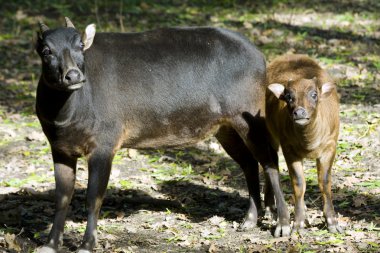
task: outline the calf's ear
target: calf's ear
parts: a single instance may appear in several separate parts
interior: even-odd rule
[[[96,31],[96,27],[95,24],[91,24],[87,26],[84,33],[82,37],[82,41],[84,44],[84,49],[82,50],[87,50],[92,45],[95,35]]]
[[[284,85],[277,83],[273,83],[268,86],[268,89],[279,99],[283,96],[285,88]]]
[[[334,83],[328,82],[326,83],[324,83],[321,88],[321,97],[323,98],[327,98],[330,94],[331,96],[332,91],[336,88]]]

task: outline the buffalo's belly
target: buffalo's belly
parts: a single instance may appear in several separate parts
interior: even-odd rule
[[[150,124],[146,124],[143,126],[141,121],[139,125],[126,125],[123,135],[123,147],[136,148],[152,148],[173,147],[177,147],[193,145],[215,134],[221,125],[228,124],[228,120],[223,118],[211,118],[207,120],[201,121],[195,119],[189,122],[180,122],[180,118],[177,122],[171,122],[164,118],[161,122],[157,122]]]

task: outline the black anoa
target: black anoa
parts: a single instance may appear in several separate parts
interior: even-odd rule
[[[56,180],[56,213],[47,244],[40,248],[38,252],[56,252],[60,244],[67,212],[74,189],[77,157],[84,156],[88,159],[88,174],[87,201],[88,215],[86,231],[79,252],[91,252],[96,243],[96,231],[98,216],[106,189],[115,152],[121,147],[144,148],[180,147],[193,144],[211,135],[215,135],[228,154],[242,167],[248,183],[250,206],[241,228],[251,228],[257,224],[257,208],[261,208],[258,169],[258,161],[263,165],[276,197],[279,219],[276,233],[289,234],[288,214],[279,184],[278,170],[268,138],[265,122],[265,91],[266,67],[263,55],[244,37],[234,32],[218,28],[169,28],[137,33],[95,33],[95,25],[88,25],[82,35],[74,26],[66,17],[66,27],[50,29],[42,23],[36,49],[42,60],[42,72],[37,91],[36,112],[51,146]]]

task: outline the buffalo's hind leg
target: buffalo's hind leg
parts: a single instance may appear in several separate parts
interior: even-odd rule
[[[243,230],[250,229],[255,227],[257,223],[258,214],[258,210],[261,211],[260,188],[259,179],[259,175],[258,162],[253,158],[252,154],[246,146],[243,141],[238,134],[233,128],[224,126],[220,128],[220,129],[216,135],[216,137],[223,147],[228,154],[238,163],[243,170],[247,183],[249,194],[249,208],[243,221],[239,228],[239,229]]]
[[[258,114],[255,116],[245,111],[242,115],[236,117],[232,123],[232,127],[237,131],[255,158],[262,166],[274,193],[277,207],[278,223],[274,235],[275,237],[284,236],[290,236],[290,226],[289,224],[290,216],[287,208],[282,190],[280,186],[279,173],[278,165],[276,163],[277,154],[270,144],[270,136],[267,130],[264,118]]]

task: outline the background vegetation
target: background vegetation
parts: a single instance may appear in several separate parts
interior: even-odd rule
[[[314,162],[306,162],[307,191],[306,198],[309,226],[307,235],[275,239],[270,235],[274,222],[268,219],[261,219],[257,231],[237,232],[236,228],[247,207],[247,193],[242,172],[212,138],[196,147],[180,150],[152,150],[148,151],[120,150],[115,159],[108,194],[103,207],[99,227],[99,239],[98,252],[270,252],[274,251],[305,252],[380,252],[380,164],[380,2],[376,0],[333,0],[325,1],[267,0],[263,1],[233,0],[212,1],[208,0],[151,0],[111,0],[75,1],[15,0],[0,2],[0,249],[6,252],[29,252],[46,240],[54,210],[53,196],[54,182],[49,146],[40,128],[34,112],[35,91],[40,72],[40,61],[34,50],[34,39],[38,21],[42,20],[51,27],[63,26],[64,15],[70,17],[78,29],[82,30],[88,23],[96,23],[98,32],[137,32],[160,27],[179,26],[212,26],[229,28],[243,33],[262,50],[268,61],[279,55],[289,52],[307,54],[314,58],[336,78],[341,96],[341,131],[333,175],[334,181],[333,187],[336,211],[340,214],[339,220],[346,228],[345,234],[331,234],[327,232],[321,213],[322,203],[317,184]],[[84,190],[87,182],[86,167],[83,159],[79,165],[76,193],[66,227],[64,239],[64,251],[71,252],[78,246],[85,227]],[[281,160],[282,182],[289,207],[293,208],[292,194],[286,166]]]

